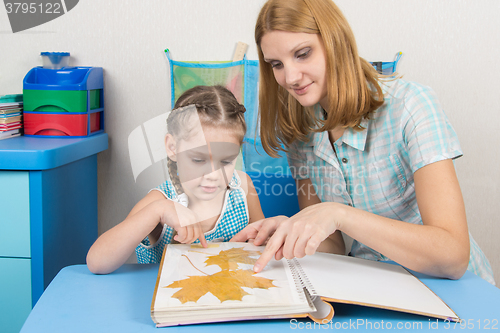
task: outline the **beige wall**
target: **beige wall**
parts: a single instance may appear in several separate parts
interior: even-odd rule
[[[73,65],[103,67],[105,71],[105,96],[106,130],[110,138],[109,150],[99,154],[99,228],[100,234],[120,222],[148,188],[155,185],[156,174],[162,175],[161,162],[149,168],[134,181],[129,157],[128,139],[133,130],[145,122],[166,112],[170,107],[169,71],[163,50],[169,47],[175,60],[230,60],[237,40],[249,43],[248,59],[257,59],[253,36],[254,20],[264,0],[181,0],[115,1],[81,0],[75,8],[62,17],[24,32],[12,34],[4,6],[0,7],[0,94],[18,93],[22,92],[22,79],[29,69],[42,63],[38,56],[41,51],[71,51]],[[407,78],[434,87],[460,139],[465,156],[455,162],[465,199],[470,230],[491,261],[496,277],[500,280],[500,225],[496,223],[500,212],[499,131],[496,126],[500,123],[500,20],[500,3],[496,0],[417,0],[407,1],[385,0],[337,0],[338,4],[350,22],[357,38],[360,54],[369,61],[391,61],[397,51],[405,52],[398,71]]]

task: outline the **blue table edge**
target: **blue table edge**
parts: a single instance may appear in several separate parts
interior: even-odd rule
[[[57,138],[29,137],[22,136],[0,141],[0,170],[43,170],[55,168],[98,153],[108,148],[108,137],[107,133],[101,133],[82,138],[69,138],[71,137]]]

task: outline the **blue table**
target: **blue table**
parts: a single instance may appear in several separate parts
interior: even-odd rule
[[[310,320],[266,320],[172,327],[157,329],[150,317],[150,307],[158,269],[158,265],[127,264],[110,275],[92,275],[85,265],[69,266],[61,270],[48,287],[36,305],[22,328],[21,333],[64,332],[156,332],[239,332],[282,332],[318,329],[369,331],[401,330],[423,332],[457,331],[462,332],[467,330],[492,332],[500,330],[500,290],[468,271],[461,279],[454,281],[429,277],[421,274],[415,274],[438,295],[465,321],[461,324],[451,323],[422,316],[346,304],[334,304],[335,315],[328,327],[315,325]]]

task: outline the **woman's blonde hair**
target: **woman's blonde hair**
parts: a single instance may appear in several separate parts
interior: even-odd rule
[[[339,126],[350,127],[361,130],[360,122],[383,104],[383,93],[378,83],[379,75],[370,63],[359,57],[353,32],[339,8],[330,0],[268,0],[259,13],[255,28],[255,35],[260,65],[260,93],[259,91],[261,141],[266,152],[275,158],[278,152],[296,140],[306,141],[309,133],[331,130]],[[304,107],[282,87],[276,82],[271,65],[265,62],[261,47],[262,36],[272,31],[280,31],[318,34],[324,45],[326,60],[326,80],[329,110],[325,110],[326,120],[317,119],[313,107]]]

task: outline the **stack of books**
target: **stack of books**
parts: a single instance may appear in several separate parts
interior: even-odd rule
[[[10,95],[0,96],[0,140],[15,137],[21,135],[22,124],[23,94],[16,94],[14,95]]]

